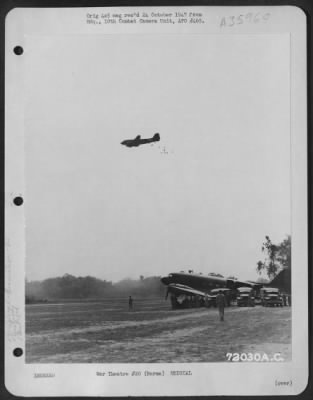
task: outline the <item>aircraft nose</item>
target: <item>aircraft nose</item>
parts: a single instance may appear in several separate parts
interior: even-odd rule
[[[169,285],[170,283],[170,279],[167,275],[166,277],[162,277],[161,280],[161,282],[165,285]]]

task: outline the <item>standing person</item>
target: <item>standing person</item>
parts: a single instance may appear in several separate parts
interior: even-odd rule
[[[216,297],[216,304],[218,308],[219,313],[220,321],[224,321],[224,310],[226,303],[225,297],[222,292],[221,289]]]
[[[209,305],[209,298],[208,293],[205,293],[204,304],[205,302],[205,307],[207,307],[208,309]]]
[[[287,304],[287,297],[285,293],[282,294],[283,306],[286,306]]]
[[[128,305],[129,303],[129,311],[133,309],[133,300],[131,296],[129,296]]]

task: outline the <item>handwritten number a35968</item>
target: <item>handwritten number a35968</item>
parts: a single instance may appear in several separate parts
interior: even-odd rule
[[[270,17],[270,13],[248,13],[246,14],[242,14],[235,16],[227,16],[222,18],[220,24],[220,28],[232,27],[234,26],[246,24],[254,24],[263,23],[268,21]]]

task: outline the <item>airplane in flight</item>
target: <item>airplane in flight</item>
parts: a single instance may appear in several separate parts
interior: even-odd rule
[[[130,139],[122,141],[121,144],[126,146],[129,147],[137,147],[141,145],[155,142],[160,141],[160,137],[159,133],[155,133],[153,137],[152,138],[142,139],[140,135],[136,136],[136,138],[134,139]]]
[[[166,299],[170,293],[171,304],[173,309],[178,308],[184,308],[186,305],[185,299],[189,297],[196,298],[203,304],[205,300],[212,297],[208,293],[215,289],[219,288],[228,296],[230,300],[236,296],[236,292],[239,287],[249,287],[253,289],[258,293],[262,287],[271,286],[275,286],[290,293],[290,281],[291,279],[289,270],[282,270],[272,281],[265,284],[252,281],[246,281],[235,279],[222,277],[209,274],[209,275],[196,274],[191,270],[187,272],[182,271],[177,273],[171,273],[167,276],[161,278],[162,283],[167,286]]]

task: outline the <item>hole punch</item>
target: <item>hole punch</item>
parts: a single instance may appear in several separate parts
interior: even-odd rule
[[[17,206],[21,206],[22,205],[24,201],[22,197],[18,196],[13,199],[13,203]]]
[[[16,348],[13,350],[13,354],[15,357],[19,357],[22,356],[23,352],[24,351],[20,348]]]
[[[16,55],[22,55],[24,50],[23,51],[23,47],[19,46],[15,46],[13,50]]]

